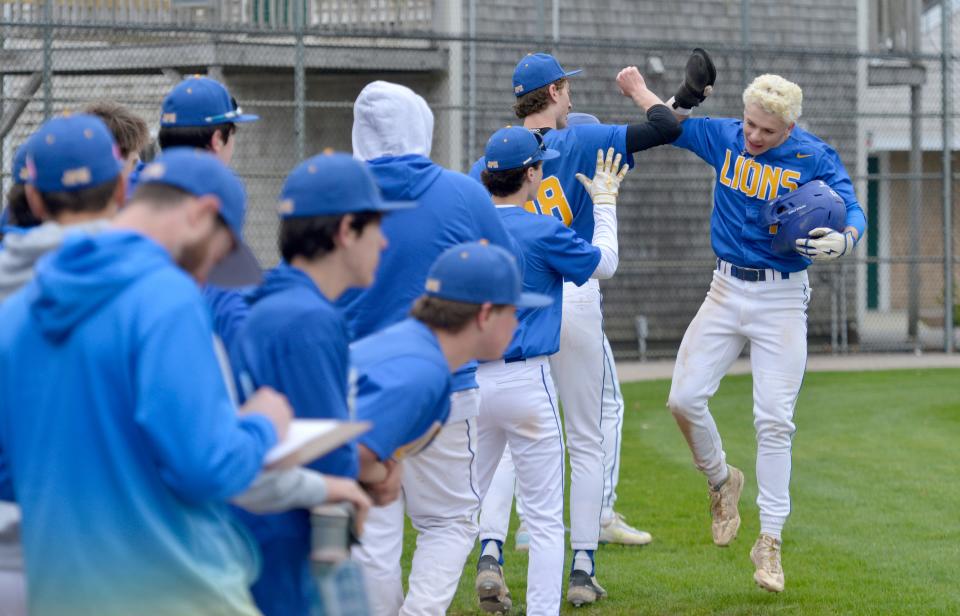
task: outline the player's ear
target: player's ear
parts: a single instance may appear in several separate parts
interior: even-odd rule
[[[493,306],[491,302],[484,302],[481,306],[475,318],[476,323],[481,332],[486,331],[487,328],[492,316]]]
[[[551,83],[548,87],[548,93],[552,102],[558,102],[560,97],[560,90],[556,83]]]
[[[220,200],[214,195],[201,195],[203,196],[192,197],[187,204],[186,216],[191,226],[206,226],[208,221],[212,225],[215,221],[215,217],[218,215],[220,207]]]
[[[31,184],[24,185],[25,195],[30,210],[35,217],[42,221],[46,221],[49,220],[49,216],[41,195],[39,191]]]
[[[354,220],[354,215],[349,213],[344,215],[340,218],[334,238],[334,244],[339,247],[344,245],[355,239],[359,233],[354,229],[351,226]]]

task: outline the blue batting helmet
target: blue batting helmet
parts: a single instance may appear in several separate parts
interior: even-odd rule
[[[777,227],[770,247],[779,254],[794,254],[796,245],[796,240],[807,237],[810,231],[816,228],[827,227],[841,232],[844,228],[846,215],[845,204],[839,195],[822,180],[814,180],[803,185],[797,189],[764,204],[760,209],[760,218],[765,225]]]

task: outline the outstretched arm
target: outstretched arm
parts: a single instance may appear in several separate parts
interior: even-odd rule
[[[639,152],[654,147],[671,143],[680,135],[681,129],[679,123],[670,110],[660,98],[647,88],[645,81],[636,66],[629,66],[620,71],[617,76],[617,83],[622,93],[633,100],[635,104],[646,112],[648,122],[628,125],[626,137],[626,152]]]

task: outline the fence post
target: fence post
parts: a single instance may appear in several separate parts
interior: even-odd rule
[[[921,351],[922,345],[919,335],[920,277],[920,264],[919,259],[921,247],[920,228],[922,223],[921,216],[923,186],[921,177],[923,169],[922,126],[922,86],[918,84],[910,84],[910,118],[909,191],[909,250],[910,260],[908,270],[908,337],[917,352]],[[908,6],[910,21],[909,37],[911,54],[920,53],[920,30],[921,8],[920,0],[910,0]],[[914,58],[912,63],[922,66],[922,62]]]
[[[476,79],[476,56],[477,52],[476,35],[476,22],[477,18],[476,7],[476,0],[469,0],[468,13],[469,58],[468,65],[468,106],[467,153],[466,159],[468,163],[476,157],[476,128],[477,116]]]
[[[42,72],[44,101],[43,106],[44,120],[48,119],[53,115],[52,66],[52,50],[53,32],[52,28],[53,14],[53,0],[43,0],[44,4],[43,54],[43,67]]]
[[[305,91],[306,87],[305,78],[305,58],[304,35],[306,0],[295,0],[296,37],[294,77],[294,91],[295,105],[294,122],[296,157],[297,162],[303,160],[305,156]]]
[[[954,352],[954,328],[953,324],[954,312],[952,212],[952,143],[953,139],[952,96],[951,88],[952,82],[952,3],[941,2],[941,48],[942,52],[941,71],[942,115],[942,183],[944,262],[944,351],[949,354]]]

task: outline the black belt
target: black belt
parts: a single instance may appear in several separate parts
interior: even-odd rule
[[[526,360],[526,358],[519,356],[518,357],[506,358],[502,361],[506,364],[514,363],[524,361]]]
[[[727,263],[729,266],[729,274],[737,279],[749,282],[765,282],[767,279],[767,269],[759,269],[742,267]],[[782,280],[788,280],[791,275],[787,272],[780,272],[780,276]],[[720,258],[717,262],[717,268],[722,271],[723,269]]]

